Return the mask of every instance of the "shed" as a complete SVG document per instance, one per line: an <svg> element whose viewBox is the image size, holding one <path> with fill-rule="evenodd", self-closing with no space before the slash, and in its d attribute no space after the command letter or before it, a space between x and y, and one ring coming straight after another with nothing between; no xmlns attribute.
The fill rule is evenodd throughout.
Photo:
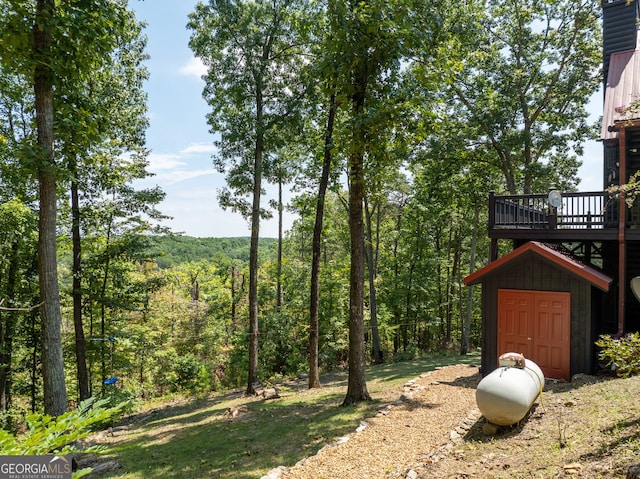
<svg viewBox="0 0 640 479"><path fill-rule="evenodd" d="M486 375L496 368L499 354L512 351L522 353L539 365L546 377L568 379L576 373L592 373L596 361L594 346L597 321L605 295L614 281L611 277L539 242L532 241L525 244L463 279L466 285L482 284L482 374Z"/></svg>

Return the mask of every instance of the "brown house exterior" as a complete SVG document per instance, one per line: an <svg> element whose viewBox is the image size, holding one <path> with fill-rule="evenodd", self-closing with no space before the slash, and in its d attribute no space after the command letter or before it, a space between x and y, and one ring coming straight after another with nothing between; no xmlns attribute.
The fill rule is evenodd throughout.
<svg viewBox="0 0 640 479"><path fill-rule="evenodd" d="M527 195L489 195L488 234L491 241L490 264L465 279L466 284L482 284L483 343L482 356L483 375L497 367L497 356L507 349L520 348L550 376L569 378L578 372L593 373L597 360L597 352L594 343L600 334L610 334L618 338L631 331L640 331L640 302L631 291L630 280L640 276L640 199L629 207L623 194L612 193L609 188L626 184L640 168L640 0L603 0L603 56L605 92L601 138L603 149L603 190L594 192L562 192L553 190ZM509 242L514 251L498 259L499 242Z"/></svg>

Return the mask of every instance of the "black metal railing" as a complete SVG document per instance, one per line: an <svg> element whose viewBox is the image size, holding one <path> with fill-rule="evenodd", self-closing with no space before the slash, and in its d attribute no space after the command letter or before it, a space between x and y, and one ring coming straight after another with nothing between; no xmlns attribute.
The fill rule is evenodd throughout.
<svg viewBox="0 0 640 479"><path fill-rule="evenodd" d="M489 229L554 229L559 228L574 229L604 228L617 226L617 201L611 198L607 192L574 192L562 193L558 207L550 206L547 194L511 195L495 195L492 191L489 198Z"/></svg>

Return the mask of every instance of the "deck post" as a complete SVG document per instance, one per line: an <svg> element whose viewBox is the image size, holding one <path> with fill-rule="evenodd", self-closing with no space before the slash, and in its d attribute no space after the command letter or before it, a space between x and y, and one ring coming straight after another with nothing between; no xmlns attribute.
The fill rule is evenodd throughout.
<svg viewBox="0 0 640 479"><path fill-rule="evenodd" d="M557 208L549 204L549 228L552 229L557 229L557 221L558 217L557 216Z"/></svg>
<svg viewBox="0 0 640 479"><path fill-rule="evenodd" d="M496 213L495 208L496 210L495 195L495 191L490 191L488 201L488 222L489 230L495 228Z"/></svg>
<svg viewBox="0 0 640 479"><path fill-rule="evenodd" d="M622 189L618 196L618 257L619 261L618 266L618 330L615 336L616 340L624 335L625 315L626 275L626 241L625 237L626 223L626 204L624 192ZM627 181L626 154L626 128L622 125L619 130L619 170L620 186L626 185Z"/></svg>

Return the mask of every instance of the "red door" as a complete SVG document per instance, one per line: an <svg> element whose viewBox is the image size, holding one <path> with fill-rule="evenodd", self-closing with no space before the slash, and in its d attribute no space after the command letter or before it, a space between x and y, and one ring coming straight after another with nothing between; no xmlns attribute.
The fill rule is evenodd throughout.
<svg viewBox="0 0 640 479"><path fill-rule="evenodd" d="M520 352L538 364L546 377L570 379L570 293L562 292L508 290L500 289L498 293L498 354L509 352Z"/></svg>

